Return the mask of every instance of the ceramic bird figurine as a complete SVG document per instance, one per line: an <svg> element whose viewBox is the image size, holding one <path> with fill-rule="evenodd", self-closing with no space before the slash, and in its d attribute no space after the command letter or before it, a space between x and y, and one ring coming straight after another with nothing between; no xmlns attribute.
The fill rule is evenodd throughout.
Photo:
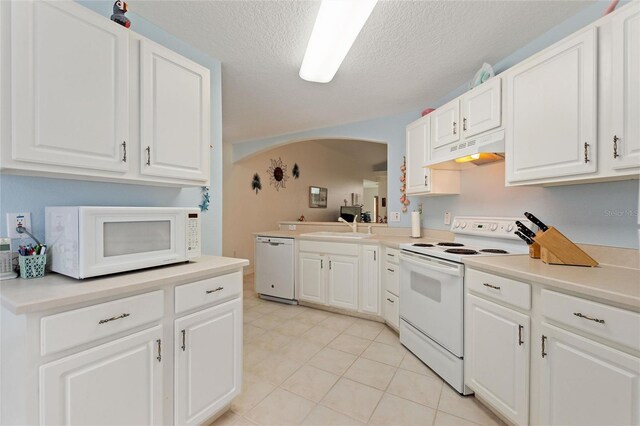
<svg viewBox="0 0 640 426"><path fill-rule="evenodd" d="M130 20L124 15L127 11L127 5L125 1L121 0L117 0L113 6L113 13L110 18L113 21L127 28L129 28L131 24Z"/></svg>

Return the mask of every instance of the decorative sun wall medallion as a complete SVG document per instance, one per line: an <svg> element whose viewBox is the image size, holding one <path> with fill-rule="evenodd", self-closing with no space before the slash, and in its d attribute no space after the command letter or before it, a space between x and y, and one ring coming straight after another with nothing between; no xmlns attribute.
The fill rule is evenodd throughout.
<svg viewBox="0 0 640 426"><path fill-rule="evenodd" d="M251 185L252 190L255 190L256 194L262 189L262 186L260 177L258 173L255 173L253 176L252 180Z"/></svg>
<svg viewBox="0 0 640 426"><path fill-rule="evenodd" d="M272 185L279 191L280 188L286 188L285 184L289 177L287 174L287 166L283 164L281 159L279 156L278 160L271 159L271 166L267 170L268 174L269 172L270 184Z"/></svg>

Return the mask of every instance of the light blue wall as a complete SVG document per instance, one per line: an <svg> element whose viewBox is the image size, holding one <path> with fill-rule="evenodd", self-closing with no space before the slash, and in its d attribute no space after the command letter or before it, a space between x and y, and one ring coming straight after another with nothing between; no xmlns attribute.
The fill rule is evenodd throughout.
<svg viewBox="0 0 640 426"><path fill-rule="evenodd" d="M13 176L3 174L0 179L0 235L6 235L6 223L5 214L9 212L28 211L32 213L32 226L36 236L44 238L44 207L54 205L165 206L195 207L201 202L201 188L188 188L184 189L137 185L93 182L33 177ZM132 30L187 57L210 69L211 81L211 132L213 149L211 159L211 204L208 212L202 214L203 253L220 255L222 250L222 182L221 85L221 62L192 47L134 13L126 13L132 22ZM80 1L81 4L108 18L112 14L113 1Z"/></svg>
<svg viewBox="0 0 640 426"><path fill-rule="evenodd" d="M434 229L449 229L443 222L444 212L450 212L454 215L521 216L524 211L532 211L556 226L568 236L579 242L623 247L638 248L637 218L639 189L637 180L620 182L576 185L546 188L504 188L504 163L498 163L462 172L462 194L455 196L423 197L410 197L409 211L413 210L421 201L424 205L423 226ZM382 141L388 144L388 193L389 211L400 211L400 165L405 152L405 126L420 117L418 110L399 115L337 126L295 133L234 144L233 151L234 161L258 152L292 141L319 138L349 138ZM601 17L608 2L598 2L537 38L494 65L494 69L499 73ZM438 107L468 90L468 81L463 83L440 100L425 100L425 106ZM410 219L408 214L403 214L399 223L390 223L390 226L409 226Z"/></svg>

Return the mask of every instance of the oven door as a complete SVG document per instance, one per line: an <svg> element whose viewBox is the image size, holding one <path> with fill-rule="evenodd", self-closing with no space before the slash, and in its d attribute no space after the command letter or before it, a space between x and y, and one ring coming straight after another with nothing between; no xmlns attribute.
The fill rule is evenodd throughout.
<svg viewBox="0 0 640 426"><path fill-rule="evenodd" d="M81 266L80 278L116 273L178 262L186 261L185 247L186 243L185 231L186 227L185 209L175 208L126 208L82 207L80 213L80 262Z"/></svg>
<svg viewBox="0 0 640 426"><path fill-rule="evenodd" d="M463 282L464 268L462 264L447 261L403 251L400 255L400 316L409 323L433 340L458 357L463 357Z"/></svg>

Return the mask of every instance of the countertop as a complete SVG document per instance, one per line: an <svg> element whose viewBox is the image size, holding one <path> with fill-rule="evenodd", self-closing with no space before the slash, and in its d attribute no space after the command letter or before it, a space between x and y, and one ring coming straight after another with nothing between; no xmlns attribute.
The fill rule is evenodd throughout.
<svg viewBox="0 0 640 426"><path fill-rule="evenodd" d="M533 282L563 290L569 291L630 307L636 311L640 311L640 270L603 264L596 267L584 267L560 265L548 265L537 259L533 259L526 255L507 256L469 257L464 258L464 264L472 268L503 275L516 279Z"/></svg>
<svg viewBox="0 0 640 426"><path fill-rule="evenodd" d="M432 243L442 241L437 239L427 237L417 238L413 238L409 236L386 235L374 234L370 238L354 239L344 239L340 238L302 235L310 233L309 231L293 231L271 230L273 231L255 232L252 234L255 236L261 236L277 238L286 238L336 242L343 243L372 244L381 244L385 246L398 249L400 244L408 243L425 242Z"/></svg>
<svg viewBox="0 0 640 426"><path fill-rule="evenodd" d="M82 280L78 280L62 275L54 273L49 273L42 278L26 280L18 278L12 280L0 281L0 293L2 305L15 314L22 314L41 311L63 307L79 303L89 302L108 297L119 297L128 294L161 287L167 284L180 284L199 280L221 273L238 269L250 264L248 260L213 256L203 256L191 262L164 266L137 271Z"/></svg>

